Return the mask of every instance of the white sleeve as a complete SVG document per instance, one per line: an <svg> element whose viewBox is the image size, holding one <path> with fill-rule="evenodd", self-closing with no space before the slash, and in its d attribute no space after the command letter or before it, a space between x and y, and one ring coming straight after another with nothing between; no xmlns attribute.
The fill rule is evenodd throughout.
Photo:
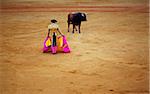
<svg viewBox="0 0 150 94"><path fill-rule="evenodd" d="M53 27L50 25L48 25L48 29L51 29Z"/></svg>

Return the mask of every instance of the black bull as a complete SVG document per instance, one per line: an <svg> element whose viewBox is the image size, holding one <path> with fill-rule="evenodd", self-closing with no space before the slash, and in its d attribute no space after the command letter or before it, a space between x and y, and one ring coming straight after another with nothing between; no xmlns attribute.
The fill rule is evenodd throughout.
<svg viewBox="0 0 150 94"><path fill-rule="evenodd" d="M68 22L67 20L68 24L68 33L69 31L70 24L73 24L73 29L72 33L74 33L74 29L76 29L77 32L76 26L78 26L78 30L80 34L81 33L80 30L82 20L83 21L87 21L86 16L86 14L84 13L77 12L79 13L69 13L68 16Z"/></svg>

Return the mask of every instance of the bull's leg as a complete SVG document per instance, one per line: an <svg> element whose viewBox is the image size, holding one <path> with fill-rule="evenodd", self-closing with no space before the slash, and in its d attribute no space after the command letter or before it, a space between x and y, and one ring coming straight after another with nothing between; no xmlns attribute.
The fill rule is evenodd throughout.
<svg viewBox="0 0 150 94"><path fill-rule="evenodd" d="M81 22L78 26L79 33L82 33L80 32Z"/></svg>
<svg viewBox="0 0 150 94"><path fill-rule="evenodd" d="M77 30L76 25L75 27L76 32Z"/></svg>
<svg viewBox="0 0 150 94"><path fill-rule="evenodd" d="M68 33L70 28L70 23L68 21Z"/></svg>
<svg viewBox="0 0 150 94"><path fill-rule="evenodd" d="M73 29L72 33L74 33L75 25L74 23L73 25Z"/></svg>

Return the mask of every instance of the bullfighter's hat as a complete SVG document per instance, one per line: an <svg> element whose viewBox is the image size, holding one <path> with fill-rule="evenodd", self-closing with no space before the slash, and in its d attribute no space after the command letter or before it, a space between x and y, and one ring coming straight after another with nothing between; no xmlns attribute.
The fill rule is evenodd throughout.
<svg viewBox="0 0 150 94"><path fill-rule="evenodd" d="M56 23L58 21L54 19L51 20L52 23Z"/></svg>

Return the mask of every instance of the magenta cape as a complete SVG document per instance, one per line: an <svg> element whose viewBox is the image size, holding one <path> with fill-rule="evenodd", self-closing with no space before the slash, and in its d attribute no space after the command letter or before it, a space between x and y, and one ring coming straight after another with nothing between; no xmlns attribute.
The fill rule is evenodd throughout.
<svg viewBox="0 0 150 94"><path fill-rule="evenodd" d="M43 45L44 45L43 50L44 53L47 52L51 51L53 53L60 52L69 53L70 51L70 50L67 40L65 36L60 36L58 37L57 38L57 43L58 45L54 47L52 45L52 38L50 37L46 37L46 38Z"/></svg>

